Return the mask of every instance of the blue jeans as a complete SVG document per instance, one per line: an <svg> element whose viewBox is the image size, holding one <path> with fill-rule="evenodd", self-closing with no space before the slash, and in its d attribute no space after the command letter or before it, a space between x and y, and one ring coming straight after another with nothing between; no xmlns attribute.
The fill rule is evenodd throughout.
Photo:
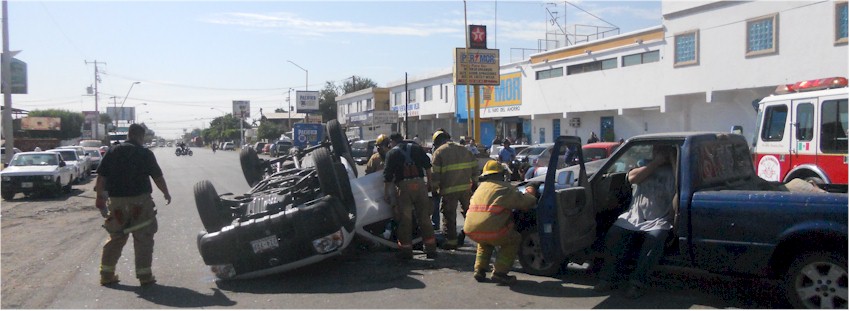
<svg viewBox="0 0 850 311"><path fill-rule="evenodd" d="M616 226L612 226L607 232L605 244L607 255L606 262L599 275L600 281L616 282L628 279L630 283L639 287L646 287L649 271L657 264L663 254L666 240L671 230L633 231ZM634 269L631 273L625 271L625 264L636 261ZM639 248L639 252L635 253L635 248Z"/></svg>

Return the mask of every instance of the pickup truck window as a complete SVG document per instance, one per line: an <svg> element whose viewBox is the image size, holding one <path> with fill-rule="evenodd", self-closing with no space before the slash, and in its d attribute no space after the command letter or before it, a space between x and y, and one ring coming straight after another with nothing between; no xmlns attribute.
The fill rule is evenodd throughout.
<svg viewBox="0 0 850 311"><path fill-rule="evenodd" d="M627 172L632 169L640 166L652 158L652 144L633 144L618 158L615 160L614 164L607 169L606 174L621 173Z"/></svg>
<svg viewBox="0 0 850 311"><path fill-rule="evenodd" d="M708 142L703 144L699 147L699 151L700 185L702 186L721 183L727 183L751 178L753 174L753 165L749 150L746 145L737 144L724 140L720 140L713 142Z"/></svg>
<svg viewBox="0 0 850 311"><path fill-rule="evenodd" d="M776 105L767 107L765 115L766 115L766 120L765 120L762 132L762 140L767 141L781 141L784 136L785 128L788 112L788 106L784 105Z"/></svg>

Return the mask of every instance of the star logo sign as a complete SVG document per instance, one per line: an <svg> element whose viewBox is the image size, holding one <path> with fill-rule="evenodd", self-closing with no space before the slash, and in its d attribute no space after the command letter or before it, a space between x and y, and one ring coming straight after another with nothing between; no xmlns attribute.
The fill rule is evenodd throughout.
<svg viewBox="0 0 850 311"><path fill-rule="evenodd" d="M471 33L472 35L472 40L476 42L482 42L485 40L486 36L486 32L481 29L483 28L479 27L475 27Z"/></svg>

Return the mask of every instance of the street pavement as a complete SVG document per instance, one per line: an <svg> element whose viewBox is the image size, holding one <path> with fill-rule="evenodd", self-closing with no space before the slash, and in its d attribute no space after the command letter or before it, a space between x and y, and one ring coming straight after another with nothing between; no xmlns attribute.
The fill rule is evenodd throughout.
<svg viewBox="0 0 850 311"><path fill-rule="evenodd" d="M100 248L95 248L84 262L68 263L70 269L78 270L47 308L89 309L210 308L269 309L386 309L521 309L661 308L666 309L699 308L771 308L782 307L775 282L742 279L706 274L698 271L665 269L656 275L646 296L633 300L625 298L622 292L616 291L609 295L601 295L591 291L596 279L583 267L571 265L556 277L540 277L522 273L518 263L512 273L518 277L519 283L509 287L488 283L477 283L472 277L472 268L475 258L475 246L468 238L466 245L455 251L440 250L439 258L432 260L417 251L412 261L400 262L395 259L392 251L355 246L341 256L289 272L257 279L224 282L216 279L203 262L197 250L196 237L203 227L197 214L193 194L193 185L202 180L211 180L218 193L243 193L249 190L240 169L237 151L219 151L215 153L206 148L193 148L194 156L175 156L172 148L154 148L154 152L163 170L173 197L172 204L166 205L158 189L153 193L158 209L159 231L156 236L153 270L158 280L158 285L142 288L134 278L132 241L127 245L117 269L123 283L114 288L100 287L97 282Z"/></svg>

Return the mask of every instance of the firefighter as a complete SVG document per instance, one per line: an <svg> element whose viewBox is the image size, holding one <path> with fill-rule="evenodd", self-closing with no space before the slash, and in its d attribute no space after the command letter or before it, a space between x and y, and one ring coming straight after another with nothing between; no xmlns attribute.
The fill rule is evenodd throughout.
<svg viewBox="0 0 850 311"><path fill-rule="evenodd" d="M377 150L370 158L366 164L365 174L373 173L384 169L384 163L387 151L389 150L389 139L385 134L380 134L377 138L375 142L375 147Z"/></svg>
<svg viewBox="0 0 850 311"><path fill-rule="evenodd" d="M490 259L496 247L499 247L491 280L501 285L509 285L516 282L516 277L507 275L514 262L521 240L521 236L514 228L511 209L527 210L533 208L536 203L536 189L531 186L526 187L524 195L517 191L510 183L503 180L504 168L498 161L490 160L485 165L479 178L480 184L471 199L470 206L465 219L464 230L469 237L478 243L477 253L474 268L474 279L479 282L486 282L486 273L489 267Z"/></svg>
<svg viewBox="0 0 850 311"><path fill-rule="evenodd" d="M401 134L395 133L390 136L390 150L386 153L385 168L383 172L384 182L384 200L391 206L398 205L399 224L397 232L399 249L398 258L404 260L412 259L412 226L414 211L423 241L427 258L437 258L436 243L433 228L430 223L430 219L432 208L428 198L428 192L430 187L423 178L427 176L428 181L432 180L430 175L431 163L425 151L420 147L412 144L404 143Z"/></svg>
<svg viewBox="0 0 850 311"><path fill-rule="evenodd" d="M95 186L96 196L95 205L106 219L103 226L109 234L109 239L103 247L100 270L100 284L106 286L120 282L114 271L128 238L132 233L134 242L136 276L142 286L156 283L151 268L153 257L154 235L157 231L156 211L152 196L151 178L163 194L167 204L171 204L171 198L162 172L153 153L142 145L146 129L137 124L132 124L129 128L127 141L112 148L104 157L97 171L98 175Z"/></svg>
<svg viewBox="0 0 850 311"><path fill-rule="evenodd" d="M444 249L450 250L455 249L462 244L462 240L459 241L457 231L457 207L459 201L461 208L461 213L465 216L469 206L469 202L471 195L471 190L477 174L478 163L473 154L465 147L450 141L451 137L447 132L437 130L433 135L433 143L435 150L433 154L431 184L435 193L442 197L440 211L442 215L442 228L447 240L440 246Z"/></svg>

